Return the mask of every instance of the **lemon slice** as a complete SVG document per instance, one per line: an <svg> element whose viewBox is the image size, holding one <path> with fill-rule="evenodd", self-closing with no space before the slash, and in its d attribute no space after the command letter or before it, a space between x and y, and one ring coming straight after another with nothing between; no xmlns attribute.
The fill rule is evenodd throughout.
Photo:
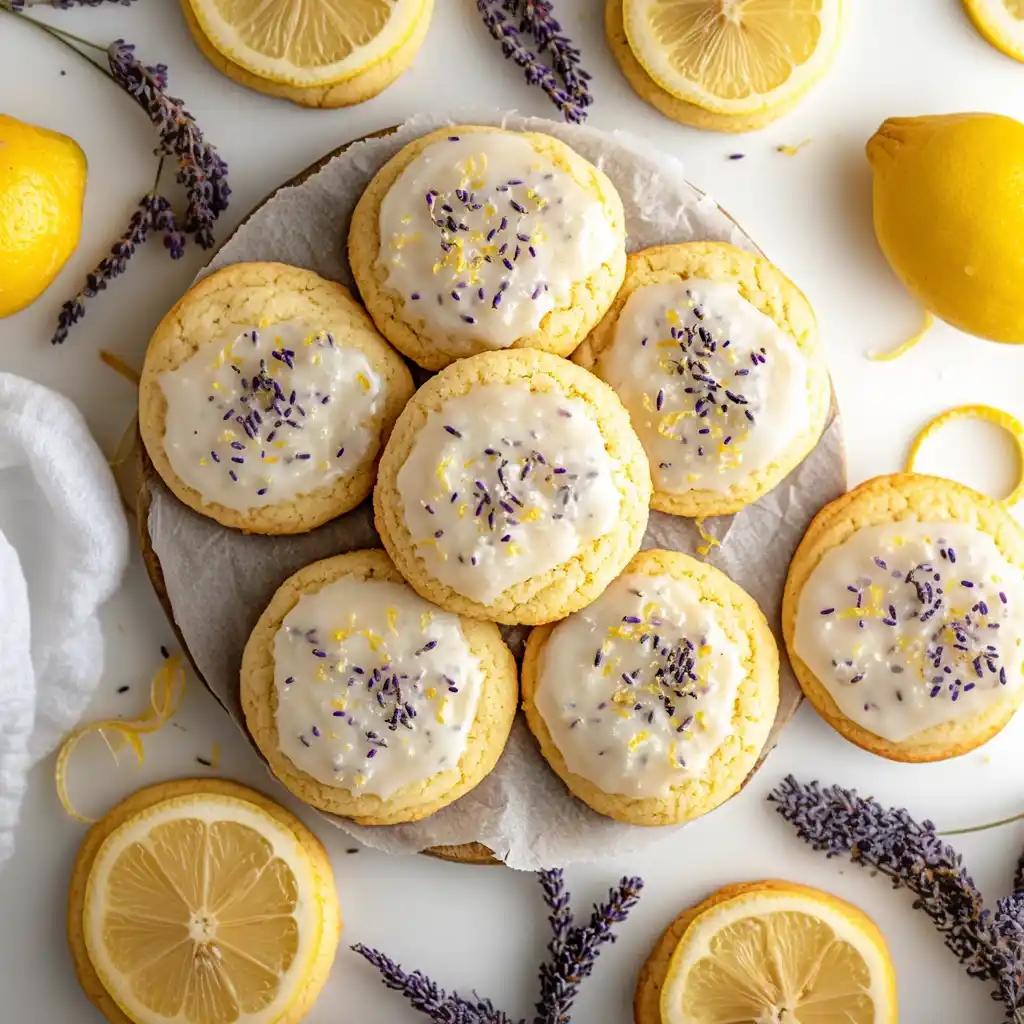
<svg viewBox="0 0 1024 1024"><path fill-rule="evenodd" d="M296 819L259 795L229 783L198 782L167 784L175 795L154 802L144 799L99 845L87 874L80 923L88 958L105 991L129 1019L140 1024L257 1024L300 1020L321 985L336 948L339 926L333 883L323 849Z"/></svg>
<svg viewBox="0 0 1024 1024"><path fill-rule="evenodd" d="M301 87L332 85L349 80L396 53L414 33L420 18L424 16L427 0L187 0L205 36L217 51L234 63L265 80Z"/></svg>
<svg viewBox="0 0 1024 1024"><path fill-rule="evenodd" d="M1008 56L1024 63L1024 0L964 0L964 8L980 34L992 45Z"/></svg>
<svg viewBox="0 0 1024 1024"><path fill-rule="evenodd" d="M842 30L842 0L624 0L624 26L629 46L650 77L667 93L712 112L737 115L749 114L791 102L821 77L831 63Z"/></svg>
<svg viewBox="0 0 1024 1024"><path fill-rule="evenodd" d="M751 1024L771 1021L798 1024L895 1024L897 1017L894 973L883 938L871 921L858 909L826 893L785 882L763 882L724 889L696 909L669 962L661 997L661 1024Z"/></svg>

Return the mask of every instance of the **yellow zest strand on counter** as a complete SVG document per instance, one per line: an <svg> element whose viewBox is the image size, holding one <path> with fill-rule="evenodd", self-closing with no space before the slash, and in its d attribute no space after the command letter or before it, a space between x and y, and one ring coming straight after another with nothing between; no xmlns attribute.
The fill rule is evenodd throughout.
<svg viewBox="0 0 1024 1024"><path fill-rule="evenodd" d="M936 322L932 312L925 311L923 323L919 331L894 349L886 352L867 352L867 358L874 361L891 361L901 356L914 347L922 340Z"/></svg>
<svg viewBox="0 0 1024 1024"><path fill-rule="evenodd" d="M720 541L707 531L705 527L705 519L702 517L697 517L694 521L696 529L705 543L697 548L698 555L706 556L712 548L721 548Z"/></svg>
<svg viewBox="0 0 1024 1024"><path fill-rule="evenodd" d="M99 357L102 362L137 387L141 379L140 373L118 356L110 351L101 349L99 352Z"/></svg>
<svg viewBox="0 0 1024 1024"><path fill-rule="evenodd" d="M1024 426L1017 418L1002 410L986 405L966 405L953 408L936 416L925 425L912 441L905 465L905 472L915 472L915 464L921 448L926 440L952 420L961 419L978 419L992 423L1006 431L1014 440L1018 454L1018 471L1016 483L1009 495L1000 501L1009 506L1015 505L1024 498Z"/></svg>
<svg viewBox="0 0 1024 1024"><path fill-rule="evenodd" d="M776 146L776 151L787 156L795 156L802 150L811 144L812 139L808 138L795 145L780 145Z"/></svg>
<svg viewBox="0 0 1024 1024"><path fill-rule="evenodd" d="M66 737L59 751L55 769L55 778L58 797L68 815L81 823L91 823L97 820L80 814L73 805L67 791L68 764L71 756L80 741L90 733L99 732L117 764L118 749L111 744L107 734L114 733L133 750L140 764L144 762L144 752L141 736L158 731L178 710L184 695L186 677L180 657L175 655L167 658L152 680L150 691L150 705L141 716L134 720L105 719L92 722L78 728Z"/></svg>

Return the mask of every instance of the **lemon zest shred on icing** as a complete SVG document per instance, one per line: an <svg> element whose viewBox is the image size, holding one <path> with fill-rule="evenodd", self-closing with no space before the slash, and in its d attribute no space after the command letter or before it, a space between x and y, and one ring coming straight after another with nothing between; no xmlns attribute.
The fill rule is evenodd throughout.
<svg viewBox="0 0 1024 1024"><path fill-rule="evenodd" d="M694 521L695 526L701 538L705 543L697 548L697 553L702 556L708 555L712 548L721 548L721 542L705 529L705 517L696 517Z"/></svg>
<svg viewBox="0 0 1024 1024"><path fill-rule="evenodd" d="M1011 492L999 502L1010 507L1024 499L1024 425L1017 418L1002 410L986 404L957 406L937 415L926 424L912 440L903 471L910 473L916 472L915 464L923 444L934 434L949 422L958 419L978 419L992 423L1007 432L1014 440L1018 454L1018 467L1017 478Z"/></svg>
<svg viewBox="0 0 1024 1024"><path fill-rule="evenodd" d="M144 750L141 737L158 731L170 720L180 707L186 689L186 676L180 657L174 654L166 659L151 681L149 706L137 719L102 719L80 726L66 736L60 748L54 770L57 795L66 813L76 821L88 824L99 820L82 815L74 806L67 790L70 757L82 739L91 732L98 732L118 764L119 747L115 747L108 737L107 733L116 733L135 754L140 765L144 762ZM219 758L219 750L215 747L215 755Z"/></svg>
<svg viewBox="0 0 1024 1024"><path fill-rule="evenodd" d="M935 318L931 312L926 310L921 328L913 335L894 349L883 352L871 351L866 354L868 359L875 361L891 361L901 356L921 342L933 326L935 322Z"/></svg>
<svg viewBox="0 0 1024 1024"><path fill-rule="evenodd" d="M141 373L120 357L114 353L104 349L100 349L98 354L101 361L124 378L137 387L140 383Z"/></svg>

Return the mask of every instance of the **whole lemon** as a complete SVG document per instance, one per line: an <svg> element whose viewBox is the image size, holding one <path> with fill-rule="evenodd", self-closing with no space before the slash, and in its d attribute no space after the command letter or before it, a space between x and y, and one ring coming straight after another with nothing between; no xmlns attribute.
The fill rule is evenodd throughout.
<svg viewBox="0 0 1024 1024"><path fill-rule="evenodd" d="M12 117L0 114L0 319L27 307L48 287L76 248L80 235L87 168L85 155L77 143L67 136L20 122Z"/></svg>
<svg viewBox="0 0 1024 1024"><path fill-rule="evenodd" d="M967 114L888 119L867 144L867 155L874 171L874 225L878 241L892 268L912 293L935 315L968 333L999 342L1024 343L1024 124L1003 115Z"/></svg>

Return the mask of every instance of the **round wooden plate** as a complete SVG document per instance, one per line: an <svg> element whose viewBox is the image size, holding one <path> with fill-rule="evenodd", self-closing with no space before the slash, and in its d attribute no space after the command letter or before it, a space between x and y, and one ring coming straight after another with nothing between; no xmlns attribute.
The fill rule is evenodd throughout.
<svg viewBox="0 0 1024 1024"><path fill-rule="evenodd" d="M135 489L137 530L144 563L152 584L182 650L188 658L197 677L220 702L199 671L175 620L159 559L154 550L148 531L148 520L153 484L160 479L150 460L140 437L136 437L137 461L137 480ZM398 129L394 126L351 140L328 153L294 177L280 185L250 210L235 230L241 228L268 202L284 189L300 185L320 170L332 159L356 143L386 136ZM485 845L476 842L458 845L435 847L422 851L426 855L453 862L481 865L497 865L501 863ZM766 755L762 755L747 781L761 765ZM723 209L723 214L739 227L738 223ZM836 408L834 393L832 416ZM756 250L763 256L759 246ZM233 234L222 245L229 241Z"/></svg>

